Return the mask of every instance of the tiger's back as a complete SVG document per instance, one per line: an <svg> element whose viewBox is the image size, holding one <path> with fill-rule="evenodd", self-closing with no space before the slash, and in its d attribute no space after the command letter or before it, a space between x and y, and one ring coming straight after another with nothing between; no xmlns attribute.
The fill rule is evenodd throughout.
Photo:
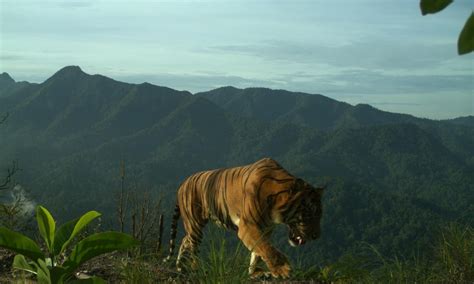
<svg viewBox="0 0 474 284"><path fill-rule="evenodd" d="M218 224L228 229L237 229L246 199L250 198L254 199L260 195L262 182L269 179L291 181L295 178L287 172L275 161L268 158L264 158L252 164L244 166L199 172L188 177L181 185L178 191L178 200L183 218L188 218L193 221L195 216L199 216L206 220L210 219L214 221ZM260 204L252 202L254 206L260 207Z"/></svg>

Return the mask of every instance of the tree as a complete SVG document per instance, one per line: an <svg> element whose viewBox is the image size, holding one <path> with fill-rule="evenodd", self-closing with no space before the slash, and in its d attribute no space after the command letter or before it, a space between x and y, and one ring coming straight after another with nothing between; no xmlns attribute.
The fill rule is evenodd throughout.
<svg viewBox="0 0 474 284"><path fill-rule="evenodd" d="M3 178L3 181L0 181L0 190L4 190L8 188L9 188L10 184L12 180L13 175L18 171L18 166L16 162L13 162L13 164L11 168L7 169L7 172L6 177ZM10 115L7 113L1 116L0 117L0 124L4 123L8 117Z"/></svg>
<svg viewBox="0 0 474 284"><path fill-rule="evenodd" d="M4 190L8 188L9 188L10 184L15 173L19 170L18 165L16 162L13 162L13 164L11 168L7 169L7 173L5 177L4 176L3 181L0 181L0 190ZM4 123L8 117L10 115L7 113L5 114L0 116L0 124Z"/></svg>

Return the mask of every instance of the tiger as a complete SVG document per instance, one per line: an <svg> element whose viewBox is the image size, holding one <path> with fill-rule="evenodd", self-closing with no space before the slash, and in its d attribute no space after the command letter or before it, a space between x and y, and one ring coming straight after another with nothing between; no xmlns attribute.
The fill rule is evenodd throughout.
<svg viewBox="0 0 474 284"><path fill-rule="evenodd" d="M182 217L185 233L180 246L176 262L178 272L187 267L197 268L197 258L198 248L203 236L203 229L210 220L227 229L236 231L239 238L251 254L248 272L251 278L256 278L264 274L276 278L288 278L291 270L288 258L271 244L270 237L275 224L285 224L288 228L288 241L292 247L304 245L307 241L319 239L321 231L320 223L322 215L322 208L321 199L325 187L316 188L303 180L292 175L277 162L270 158L264 158L251 164L239 167L220 169L198 172L186 178L179 187L177 193L177 200L172 220L168 260L172 257L174 251L179 217ZM262 259L270 271L264 271L256 267Z"/></svg>

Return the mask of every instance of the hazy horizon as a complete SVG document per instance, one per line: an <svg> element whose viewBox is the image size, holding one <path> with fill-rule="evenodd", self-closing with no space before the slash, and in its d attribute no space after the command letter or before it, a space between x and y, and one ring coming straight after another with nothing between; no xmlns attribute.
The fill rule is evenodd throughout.
<svg viewBox="0 0 474 284"><path fill-rule="evenodd" d="M7 72L17 81L42 82L64 66L79 65L86 73L104 75L120 81L132 83L148 82L194 93L229 85L240 88L261 87L320 94L352 104L367 103L383 110L436 119L444 119L474 114L473 54L458 56L456 51L457 37L473 7L470 1L456 1L439 14L422 16L418 8L419 1L360 1L356 3L344 1L139 1L130 2L105 0L99 1L82 0L59 1L6 0L1 2L0 39L0 72Z"/></svg>

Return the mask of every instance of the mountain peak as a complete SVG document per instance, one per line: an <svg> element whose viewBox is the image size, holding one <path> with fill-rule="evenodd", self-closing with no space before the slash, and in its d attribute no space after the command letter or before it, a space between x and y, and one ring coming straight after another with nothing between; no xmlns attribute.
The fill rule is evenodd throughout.
<svg viewBox="0 0 474 284"><path fill-rule="evenodd" d="M10 84L15 83L15 81L8 73L4 72L1 74L0 75L0 84Z"/></svg>
<svg viewBox="0 0 474 284"><path fill-rule="evenodd" d="M75 74L85 74L79 66L67 66L59 70L56 74L60 73Z"/></svg>
<svg viewBox="0 0 474 284"><path fill-rule="evenodd" d="M69 81L71 80L75 80L79 78L82 78L89 75L82 71L82 69L78 66L66 66L58 71L51 77L45 82L49 82L58 80L62 81L65 80Z"/></svg>

